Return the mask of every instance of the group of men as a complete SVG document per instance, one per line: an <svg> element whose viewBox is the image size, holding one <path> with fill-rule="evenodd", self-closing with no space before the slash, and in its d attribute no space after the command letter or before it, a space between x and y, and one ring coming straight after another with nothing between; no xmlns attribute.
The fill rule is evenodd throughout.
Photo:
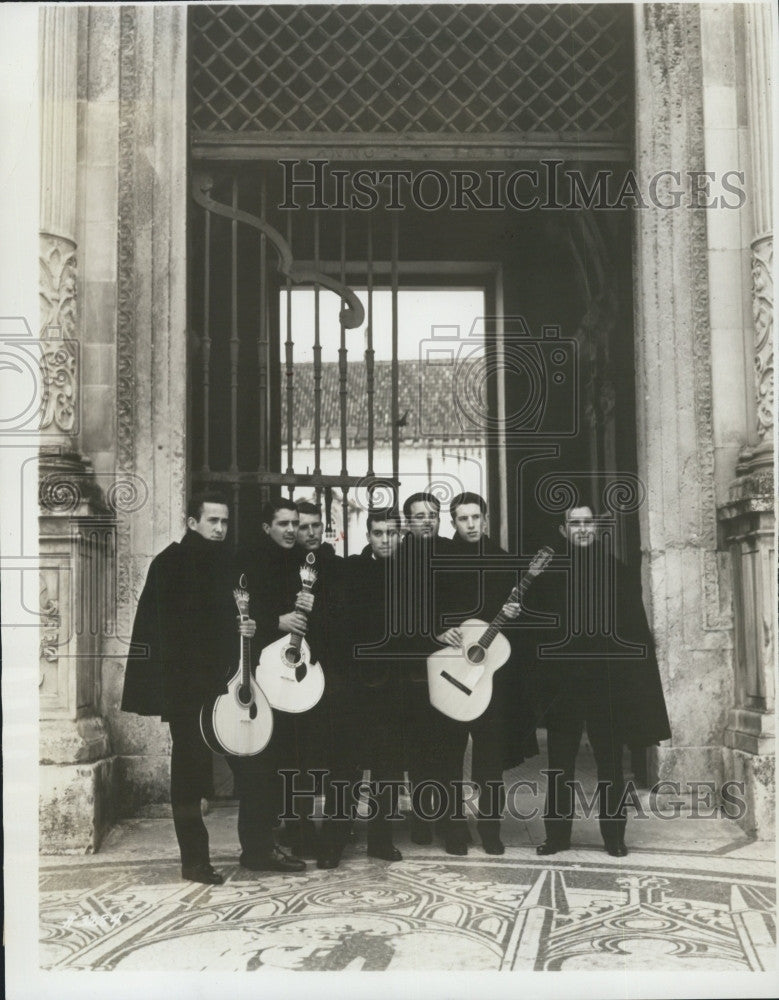
<svg viewBox="0 0 779 1000"><path fill-rule="evenodd" d="M153 560L138 606L121 708L168 721L171 735L171 801L184 878L218 885L223 877L212 868L200 801L211 794L212 760L200 731L199 714L205 700L223 691L237 664L239 635L253 640L255 664L260 650L284 635L304 636L326 677L323 697L313 708L297 714L274 710L274 729L269 745L256 756L227 756L239 804L240 863L251 870L302 871L308 855L322 868L337 868L351 837L360 793L367 796L367 855L392 862L402 858L392 839L405 774L412 794L411 840L426 844L439 835L448 854L465 855L470 847L464 796L475 790L478 834L487 854L503 854L500 826L505 803L503 772L537 753L536 726L547 726L549 765L544 841L536 851L551 855L570 846L575 759L585 724L604 791L600 801L601 830L608 853L625 855L622 745L649 745L671 735L639 585L602 539L590 506L570 508L560 529L565 570L545 573L529 591L529 616L511 596L521 566L489 538L487 503L476 493L461 493L449 502L453 538L440 536L441 503L430 493L416 493L404 501L402 518L396 509L372 509L367 516L367 546L343 560L325 540L321 509L311 503L279 499L263 505L259 546L239 556L226 544L230 507L220 492L208 491L192 497L187 510L187 533ZM486 711L471 722L458 722L432 707L428 693L426 660L435 649L462 645L461 623L472 617L492 621L499 613L512 650L509 660L494 676L494 692ZM250 617L238 621L232 592L243 572L250 597ZM318 577L310 593L301 586L300 568L311 552ZM324 794L324 819L318 826L312 821L314 797ZM462 782L465 751L471 737L471 784ZM275 842L282 815L286 853Z"/></svg>

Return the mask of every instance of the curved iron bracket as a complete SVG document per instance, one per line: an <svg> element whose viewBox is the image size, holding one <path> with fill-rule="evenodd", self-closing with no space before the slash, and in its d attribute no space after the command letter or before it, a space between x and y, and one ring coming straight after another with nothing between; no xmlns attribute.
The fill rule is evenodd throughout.
<svg viewBox="0 0 779 1000"><path fill-rule="evenodd" d="M211 212L231 220L242 222L264 234L270 241L276 250L279 258L278 271L296 284L318 284L336 293L344 303L339 314L340 321L346 329L357 329L364 323L365 315L363 304L353 290L325 273L297 265L294 261L291 248L280 232L268 223L245 211L223 204L212 199L209 193L213 187L213 178L205 174L194 174L192 185L192 194L196 203Z"/></svg>

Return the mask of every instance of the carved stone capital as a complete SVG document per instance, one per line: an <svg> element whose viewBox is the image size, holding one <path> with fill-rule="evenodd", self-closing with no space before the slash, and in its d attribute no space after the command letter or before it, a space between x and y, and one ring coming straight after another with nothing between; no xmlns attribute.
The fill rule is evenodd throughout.
<svg viewBox="0 0 779 1000"><path fill-rule="evenodd" d="M773 238L769 236L756 240L752 245L752 300L755 335L755 356L754 360L756 384L757 424L758 435L761 441L770 440L773 432L773 372L774 368L773 349Z"/></svg>

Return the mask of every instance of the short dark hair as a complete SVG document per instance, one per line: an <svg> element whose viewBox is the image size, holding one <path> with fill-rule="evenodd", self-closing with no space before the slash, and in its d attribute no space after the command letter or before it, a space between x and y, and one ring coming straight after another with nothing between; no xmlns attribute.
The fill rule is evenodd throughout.
<svg viewBox="0 0 779 1000"><path fill-rule="evenodd" d="M424 502L435 508L436 511L440 513L441 504L437 497L430 493L424 492L417 492L408 497L404 502L403 507L403 514L405 518L409 518L413 504L419 502Z"/></svg>
<svg viewBox="0 0 779 1000"><path fill-rule="evenodd" d="M568 521L573 510L578 509L589 509L594 519L598 517L596 510L590 502L583 500L584 501L574 503L566 508L563 514L564 522Z"/></svg>
<svg viewBox="0 0 779 1000"><path fill-rule="evenodd" d="M400 518L399 513L396 508L377 508L369 510L367 520L367 530L370 532L372 525L377 522L384 522L388 521L400 524Z"/></svg>
<svg viewBox="0 0 779 1000"><path fill-rule="evenodd" d="M485 500L479 495L473 492L464 492L453 497L450 503L450 514L453 519L456 515L456 510L459 506L469 504L477 504L483 516L487 514L487 505Z"/></svg>
<svg viewBox="0 0 779 1000"><path fill-rule="evenodd" d="M229 502L225 493L220 489L216 487L204 487L191 495L187 503L187 518L191 517L198 521L200 520L204 504L208 503L221 504L227 506L229 511Z"/></svg>
<svg viewBox="0 0 779 1000"><path fill-rule="evenodd" d="M295 505L299 514L315 515L321 518L322 514L321 507L309 501L298 501Z"/></svg>
<svg viewBox="0 0 779 1000"><path fill-rule="evenodd" d="M287 509L297 513L297 508L295 502L288 499L281 498L270 500L264 503L261 509L261 523L271 525L277 512L283 509Z"/></svg>

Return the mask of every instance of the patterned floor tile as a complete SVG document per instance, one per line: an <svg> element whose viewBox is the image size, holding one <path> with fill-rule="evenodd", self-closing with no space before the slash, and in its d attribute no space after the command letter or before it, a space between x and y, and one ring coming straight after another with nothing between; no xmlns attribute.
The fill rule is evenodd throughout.
<svg viewBox="0 0 779 1000"><path fill-rule="evenodd" d="M769 970L774 968L774 883L770 877L708 872L676 865L648 869L639 862L582 861L558 862L480 858L456 860L439 854L388 865L357 857L334 871L309 870L301 875L251 873L233 864L219 867L228 877L224 886L213 887L180 881L178 865L168 860L50 865L40 871L41 967L50 969L139 970L447 970L699 970Z"/></svg>

